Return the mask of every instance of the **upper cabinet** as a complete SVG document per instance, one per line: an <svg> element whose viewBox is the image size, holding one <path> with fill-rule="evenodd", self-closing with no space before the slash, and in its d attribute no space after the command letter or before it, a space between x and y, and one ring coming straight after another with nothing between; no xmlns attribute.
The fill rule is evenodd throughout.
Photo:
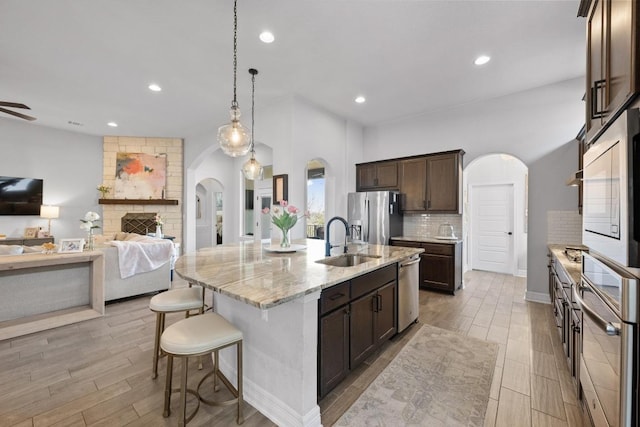
<svg viewBox="0 0 640 427"><path fill-rule="evenodd" d="M410 158L400 161L400 190L403 195L402 205L403 211L410 212L455 213L461 213L462 209L461 197L462 193L462 158L464 151L458 150L449 152Z"/></svg>
<svg viewBox="0 0 640 427"><path fill-rule="evenodd" d="M638 71L640 46L638 31L640 8L635 0L593 0L586 15L587 19L587 44L586 137L588 143L598 136L608 123L615 119L618 115L634 98L640 88L640 69ZM587 9L581 4L580 13Z"/></svg>
<svg viewBox="0 0 640 427"><path fill-rule="evenodd" d="M398 190L398 161L382 161L380 162L366 163L356 165L356 191Z"/></svg>
<svg viewBox="0 0 640 427"><path fill-rule="evenodd" d="M463 150L452 151L360 164L356 164L356 191L398 190L403 195L401 206L402 210L407 212L462 213L462 162Z"/></svg>

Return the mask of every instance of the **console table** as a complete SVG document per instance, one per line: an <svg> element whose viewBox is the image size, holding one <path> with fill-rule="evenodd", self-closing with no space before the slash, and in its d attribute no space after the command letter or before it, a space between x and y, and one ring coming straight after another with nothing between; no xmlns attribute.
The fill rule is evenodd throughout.
<svg viewBox="0 0 640 427"><path fill-rule="evenodd" d="M0 313L4 316L0 322L0 340L7 339L98 317L104 315L104 255L99 251L77 253L27 254L4 256L0 258Z"/></svg>

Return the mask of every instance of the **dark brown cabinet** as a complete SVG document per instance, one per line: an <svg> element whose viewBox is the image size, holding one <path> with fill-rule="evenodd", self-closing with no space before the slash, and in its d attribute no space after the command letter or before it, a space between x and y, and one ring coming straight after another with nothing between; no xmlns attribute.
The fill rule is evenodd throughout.
<svg viewBox="0 0 640 427"><path fill-rule="evenodd" d="M398 188L398 165L397 161L383 161L379 162L367 163L356 165L356 191L394 190Z"/></svg>
<svg viewBox="0 0 640 427"><path fill-rule="evenodd" d="M389 283L378 290L358 299L351 303L351 330L350 363L352 368L360 364L378 347L396 333L397 328L396 317L396 295L397 286L395 281Z"/></svg>
<svg viewBox="0 0 640 427"><path fill-rule="evenodd" d="M455 151L409 158L400 161L400 191L403 195L402 205L403 211L410 212L457 213L461 213L462 177L462 157L465 151Z"/></svg>
<svg viewBox="0 0 640 427"><path fill-rule="evenodd" d="M339 309L327 315L321 317L319 323L319 348L318 363L321 368L319 371L319 394L323 396L336 386L349 372L349 306L345 305Z"/></svg>
<svg viewBox="0 0 640 427"><path fill-rule="evenodd" d="M397 332L397 264L393 264L331 287L323 291L319 301L318 344L318 396L323 397L332 389L352 370L373 353L376 349Z"/></svg>
<svg viewBox="0 0 640 427"><path fill-rule="evenodd" d="M640 73L637 68L639 64L640 51L638 31L640 8L635 1L601 0L593 0L587 16L587 63L586 120L587 142L596 138L609 122L615 119L618 115L635 96L640 85Z"/></svg>
<svg viewBox="0 0 640 427"><path fill-rule="evenodd" d="M453 294L462 287L462 242L458 241L443 243L432 243L417 241L411 241L391 239L390 244L393 246L420 247L424 249L424 252L420 254L421 259L420 266L419 279L420 287L427 289L443 291Z"/></svg>

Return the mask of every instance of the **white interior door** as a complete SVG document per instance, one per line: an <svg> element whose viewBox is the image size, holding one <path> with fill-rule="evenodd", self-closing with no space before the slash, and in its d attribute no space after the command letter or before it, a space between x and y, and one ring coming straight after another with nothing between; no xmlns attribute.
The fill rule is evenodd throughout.
<svg viewBox="0 0 640 427"><path fill-rule="evenodd" d="M254 241L258 243L266 243L271 241L271 232L272 226L270 214L265 214L261 212L265 207L272 208L272 187L266 188L259 188L255 190L254 211L254 219L255 223L254 236Z"/></svg>
<svg viewBox="0 0 640 427"><path fill-rule="evenodd" d="M471 235L472 257L472 269L490 271L502 273L513 274L515 261L514 250L514 217L513 194L513 184L498 184L494 185L472 185L471 190L471 197L472 224Z"/></svg>

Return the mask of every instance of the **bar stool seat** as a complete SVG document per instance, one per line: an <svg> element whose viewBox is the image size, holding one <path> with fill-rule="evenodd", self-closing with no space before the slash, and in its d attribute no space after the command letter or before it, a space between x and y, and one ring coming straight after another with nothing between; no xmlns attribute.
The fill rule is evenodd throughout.
<svg viewBox="0 0 640 427"><path fill-rule="evenodd" d="M180 399L181 415L178 425L183 426L193 418L198 410L200 404L187 418L186 411L186 393L196 394L201 402L214 405L226 405L237 403L237 423L242 424L244 420L242 413L243 398L242 393L242 345L243 335L241 331L217 313L209 313L181 320L171 325L162 333L160 346L162 351L168 355L165 393L164 416L168 417L170 413L170 398L172 391L172 379L173 357L182 357L182 372L180 389ZM204 377L198 385L198 391L204 380L213 374L214 380L214 391L216 391L216 378L220 378L235 398L223 402L211 401L200 397L198 392L187 389L188 363L188 358L192 356L199 356L214 353L215 361L213 370ZM237 388L232 385L219 369L218 350L232 345L237 345Z"/></svg>
<svg viewBox="0 0 640 427"><path fill-rule="evenodd" d="M203 288L198 286L193 287L173 289L158 294L152 297L149 303L150 310L157 313L156 320L156 327L154 343L154 353L152 371L152 378L157 378L157 372L158 360L161 355L160 344L160 337L165 328L165 314L184 311L187 318L191 310L197 310L202 314L204 311L204 297Z"/></svg>

